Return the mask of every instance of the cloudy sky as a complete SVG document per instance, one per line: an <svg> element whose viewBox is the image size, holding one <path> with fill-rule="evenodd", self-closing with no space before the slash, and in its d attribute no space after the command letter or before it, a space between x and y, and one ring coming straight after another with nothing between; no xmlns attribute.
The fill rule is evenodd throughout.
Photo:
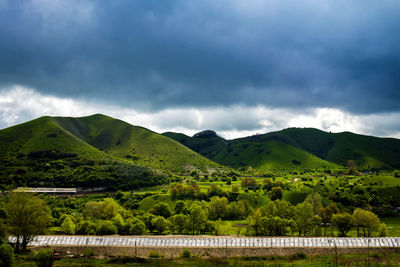
<svg viewBox="0 0 400 267"><path fill-rule="evenodd" d="M349 131L372 135L400 137L400 0L263 0L148 0L144 1L126 0L101 1L83 0L0 0L0 129L44 115L79 116L101 113L161 132L168 131L180 131L191 135L201 130L212 129L227 138L267 132L288 127L313 127L332 132Z"/></svg>

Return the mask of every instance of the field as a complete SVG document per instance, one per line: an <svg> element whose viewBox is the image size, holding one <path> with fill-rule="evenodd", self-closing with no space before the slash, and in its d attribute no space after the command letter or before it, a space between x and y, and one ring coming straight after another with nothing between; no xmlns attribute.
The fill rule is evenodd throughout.
<svg viewBox="0 0 400 267"><path fill-rule="evenodd" d="M58 267L99 266L121 267L126 266L139 267L169 267L180 266L185 267L194 266L203 267L226 266L244 267L257 266L267 266L284 267L305 266L318 267L335 266L336 259L334 255L324 256L309 256L302 254L298 254L290 257L279 257L281 256L264 257L228 258L230 259L220 258L214 258L200 259L196 257L189 259L184 258L176 259L138 259L126 257L124 258L117 258L106 260L102 260L89 258L88 263L84 258L76 259L63 259L55 262L53 266ZM371 266L399 266L400 258L400 254L381 254L373 253L369 258L366 254L361 255L353 254L339 255L338 260L338 266L368 266L368 261ZM34 262L26 259L25 257L19 256L16 261L16 265L25 267L36 266Z"/></svg>

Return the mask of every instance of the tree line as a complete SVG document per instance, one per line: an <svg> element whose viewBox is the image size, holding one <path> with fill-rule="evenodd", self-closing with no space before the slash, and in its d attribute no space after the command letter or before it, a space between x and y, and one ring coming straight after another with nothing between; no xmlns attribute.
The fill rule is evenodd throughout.
<svg viewBox="0 0 400 267"><path fill-rule="evenodd" d="M232 196L217 195L219 188L211 185L207 194L212 195L209 200L194 200L187 202L181 199L176 199L173 210L166 202L158 202L149 211L130 210L120 204L116 199L109 197L98 200L87 201L82 208L80 213L77 209L70 209L68 213L60 214L51 210L44 199L39 196L24 192L14 192L9 195L3 209L2 229L17 238L16 249L25 249L34 236L45 233L51 227L57 227L62 234L97 235L111 235L118 234L123 235L162 234L186 234L191 235L204 234L217 235L221 234L223 220L242 220L246 223L237 228L239 234L259 236L283 236L287 235L310 236L332 236L336 234L340 236L346 236L351 229L355 229L358 236L368 237L373 236L387 236L387 228L372 211L356 208L352 213L345 209L340 210L334 202L324 206L322 202L322 197L317 193L309 194L304 201L296 205L281 199L270 200L255 209L251 203L252 199L238 198L232 201ZM189 185L191 191L197 185Z"/></svg>

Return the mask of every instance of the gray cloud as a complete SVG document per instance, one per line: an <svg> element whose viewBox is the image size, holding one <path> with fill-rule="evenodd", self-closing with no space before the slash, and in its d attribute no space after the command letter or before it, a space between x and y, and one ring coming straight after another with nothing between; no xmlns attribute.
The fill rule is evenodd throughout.
<svg viewBox="0 0 400 267"><path fill-rule="evenodd" d="M44 115L57 116L86 116L98 113L103 113L113 117L121 119L135 125L142 126L160 133L168 131L181 132L190 135L206 129L213 129L223 136L229 139L274 131L289 127L312 127L327 131L338 132L347 131L378 136L387 136L400 138L400 127L396 122L400 121L400 112L395 112L382 114L356 115L336 109L326 108L293 109L287 108L269 108L261 106L234 106L214 108L207 107L199 108L170 108L157 111L145 112L132 108L128 108L95 101L85 101L68 98L55 97L39 93L32 89L16 86L17 87L5 88L0 91L0 129L30 120Z"/></svg>
<svg viewBox="0 0 400 267"><path fill-rule="evenodd" d="M292 0L274 1L214 1L192 1L184 0L164 1L14 0L0 2L0 85L5 86L17 84L34 88L40 92L57 96L97 100L148 111L182 107L208 107L240 105L262 105L274 108L306 108L325 107L336 108L359 114L383 113L400 110L400 37L397 30L400 25L400 4L397 0L366 1L296 1Z"/></svg>

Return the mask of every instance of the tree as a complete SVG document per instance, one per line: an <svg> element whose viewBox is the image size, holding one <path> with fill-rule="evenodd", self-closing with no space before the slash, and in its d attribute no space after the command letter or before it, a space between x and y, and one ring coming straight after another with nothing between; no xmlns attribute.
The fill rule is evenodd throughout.
<svg viewBox="0 0 400 267"><path fill-rule="evenodd" d="M208 190L208 197L210 197L210 198L214 196L220 196L221 194L222 189L216 184L213 183L208 189L207 192Z"/></svg>
<svg viewBox="0 0 400 267"><path fill-rule="evenodd" d="M146 227L145 223L141 220L137 218L133 218L133 219L129 221L126 225L128 225L129 226L128 233L132 235L141 235L145 233L146 231Z"/></svg>
<svg viewBox="0 0 400 267"><path fill-rule="evenodd" d="M111 221L107 220L103 221L99 221L96 228L96 233L99 235L112 235L117 234L117 228L113 225Z"/></svg>
<svg viewBox="0 0 400 267"><path fill-rule="evenodd" d="M102 212L103 214L102 219L109 220L110 220L114 217L121 211L122 211L122 208L114 199L110 198L105 198L103 201L103 208Z"/></svg>
<svg viewBox="0 0 400 267"><path fill-rule="evenodd" d="M24 192L14 192L10 194L8 202L5 206L5 210L7 214L7 218L9 226L9 232L17 237L16 249L18 252L20 239L22 236L22 247L25 251L29 242L37 235L44 233L52 219L49 208L42 199L30 193Z"/></svg>
<svg viewBox="0 0 400 267"><path fill-rule="evenodd" d="M83 212L85 216L86 217L95 219L110 220L118 214L122 212L124 210L123 209L114 199L110 198L106 198L102 201L90 201L85 204L85 208Z"/></svg>
<svg viewBox="0 0 400 267"><path fill-rule="evenodd" d="M227 210L227 207L229 203L228 199L224 197L221 198L217 196L215 196L210 199L209 208L209 218L212 220L216 220L220 218L224 218L226 214Z"/></svg>
<svg viewBox="0 0 400 267"><path fill-rule="evenodd" d="M381 223L378 230L379 236L380 237L384 237L388 236L388 233L387 228L385 223Z"/></svg>
<svg viewBox="0 0 400 267"><path fill-rule="evenodd" d="M306 202L311 204L313 208L313 212L314 214L318 214L319 210L323 207L322 202L322 197L316 192L309 194L305 200L305 202Z"/></svg>
<svg viewBox="0 0 400 267"><path fill-rule="evenodd" d="M246 178L242 178L241 182L241 186L242 188L253 189L253 190L257 187L257 183L255 179L250 177L244 177Z"/></svg>
<svg viewBox="0 0 400 267"><path fill-rule="evenodd" d="M142 221L145 223L146 229L147 229L151 232L154 232L154 228L152 224L152 221L155 217L156 219L156 216L150 213L146 213L141 216Z"/></svg>
<svg viewBox="0 0 400 267"><path fill-rule="evenodd" d="M366 237L370 237L372 233L379 230L380 222L380 221L377 215L370 211L364 210L357 208L353 213L352 217L353 219L353 223L357 228L357 233L359 237L360 236L359 229L360 227L363 231L363 236Z"/></svg>
<svg viewBox="0 0 400 267"><path fill-rule="evenodd" d="M336 204L331 204L326 207L322 208L320 208L319 212L319 216L321 217L323 228L324 226L324 236L326 236L326 230L327 226L331 223L333 214L335 214L339 212L339 210Z"/></svg>
<svg viewBox="0 0 400 267"><path fill-rule="evenodd" d="M172 233L177 234L183 234L183 233L185 229L185 225L187 220L187 216L183 214L176 214L176 215L169 217L168 220L170 221L171 225L171 229Z"/></svg>
<svg viewBox="0 0 400 267"><path fill-rule="evenodd" d="M149 212L154 215L159 216L163 216L161 217L167 218L171 216L171 212L167 203L163 202L160 202L156 204Z"/></svg>
<svg viewBox="0 0 400 267"><path fill-rule="evenodd" d="M14 261L14 255L13 248L8 244L4 244L0 245L0 266L7 267L12 266L12 265Z"/></svg>
<svg viewBox="0 0 400 267"><path fill-rule="evenodd" d="M124 230L125 222L123 218L120 214L117 214L111 221L113 224L117 229L119 234L121 234Z"/></svg>
<svg viewBox="0 0 400 267"><path fill-rule="evenodd" d="M181 200L178 200L175 204L174 213L177 214L185 214L187 211L185 206L185 202Z"/></svg>
<svg viewBox="0 0 400 267"><path fill-rule="evenodd" d="M72 217L66 217L61 225L61 227L62 231L66 234L72 235L75 234L76 225L75 224L71 218Z"/></svg>
<svg viewBox="0 0 400 267"><path fill-rule="evenodd" d="M197 232L201 232L205 227L207 220L207 215L202 206L201 206L195 202L191 205L191 206L189 210L189 222L188 226L189 230L193 235Z"/></svg>
<svg viewBox="0 0 400 267"><path fill-rule="evenodd" d="M270 192L270 199L273 200L281 199L283 195L283 191L281 187L277 186L279 187L273 187Z"/></svg>
<svg viewBox="0 0 400 267"><path fill-rule="evenodd" d="M242 199L238 201L237 200L238 211L242 218L247 218L250 213L251 215L252 209L250 202L246 199Z"/></svg>
<svg viewBox="0 0 400 267"><path fill-rule="evenodd" d="M157 233L161 235L165 232L169 230L170 226L170 222L163 217L161 216L157 216L157 217L153 219L151 223L152 223L153 227L156 232Z"/></svg>
<svg viewBox="0 0 400 267"><path fill-rule="evenodd" d="M103 218L102 217L103 209L103 203L99 201L90 201L85 204L85 207L83 211L84 216L88 218L99 219Z"/></svg>
<svg viewBox="0 0 400 267"><path fill-rule="evenodd" d="M310 233L314 225L313 214L313 208L311 204L305 202L298 204L295 209L296 223L299 233L300 237L302 233L305 237L308 233Z"/></svg>
<svg viewBox="0 0 400 267"><path fill-rule="evenodd" d="M348 173L351 174L356 174L357 172L357 166L355 161L353 160L349 160L347 161Z"/></svg>
<svg viewBox="0 0 400 267"><path fill-rule="evenodd" d="M262 214L260 210L261 209L256 209L253 214L249 217L249 228L250 226L253 230L256 236L260 235L262 230Z"/></svg>
<svg viewBox="0 0 400 267"><path fill-rule="evenodd" d="M77 227L76 228L76 234L85 235L95 235L96 233L96 223L95 223L91 221L84 220L79 222Z"/></svg>
<svg viewBox="0 0 400 267"><path fill-rule="evenodd" d="M272 188L273 187L273 183L272 183L271 179L267 178L268 179L264 179L263 182L263 187L262 185L263 190L264 190L269 192Z"/></svg>
<svg viewBox="0 0 400 267"><path fill-rule="evenodd" d="M332 216L332 222L335 226L339 232L339 236L343 236L342 237L346 236L349 231L351 230L352 224L352 217L349 213L345 212L341 213L335 214Z"/></svg>

